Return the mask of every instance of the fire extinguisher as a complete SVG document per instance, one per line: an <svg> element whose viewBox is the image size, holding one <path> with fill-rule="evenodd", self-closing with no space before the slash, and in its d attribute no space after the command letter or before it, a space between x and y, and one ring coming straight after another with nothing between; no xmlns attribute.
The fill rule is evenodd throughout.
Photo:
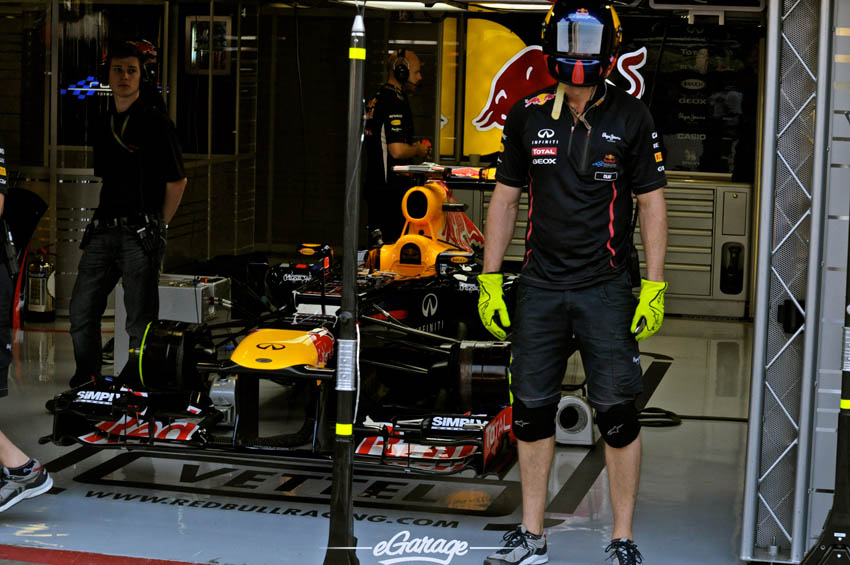
<svg viewBox="0 0 850 565"><path fill-rule="evenodd" d="M35 322L51 322L55 320L55 268L47 259L46 249L42 248L34 260L30 262L27 268L26 319Z"/></svg>

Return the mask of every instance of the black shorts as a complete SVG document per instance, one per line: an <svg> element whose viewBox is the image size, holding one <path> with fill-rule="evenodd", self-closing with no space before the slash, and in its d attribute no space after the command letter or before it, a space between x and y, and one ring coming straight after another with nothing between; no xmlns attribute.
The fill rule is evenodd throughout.
<svg viewBox="0 0 850 565"><path fill-rule="evenodd" d="M605 411L608 407L633 400L643 389L639 347L629 330L638 300L633 295L629 275L625 272L614 279L579 289L555 290L529 286L520 280L512 339L511 392L529 407L538 407L558 402L561 397L561 386L570 353L569 340L576 339L587 378L588 400L593 407Z"/></svg>

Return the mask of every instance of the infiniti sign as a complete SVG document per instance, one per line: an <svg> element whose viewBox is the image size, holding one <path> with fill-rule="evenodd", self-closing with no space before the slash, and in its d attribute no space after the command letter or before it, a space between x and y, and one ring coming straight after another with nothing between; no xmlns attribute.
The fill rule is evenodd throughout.
<svg viewBox="0 0 850 565"><path fill-rule="evenodd" d="M438 307L438 299L436 295L432 293L428 293L423 299L422 304L422 313L424 317L429 318L435 315L437 311Z"/></svg>
<svg viewBox="0 0 850 565"><path fill-rule="evenodd" d="M539 138L548 139L554 137L554 131L551 129L545 128L547 129L543 129L539 130L538 135Z"/></svg>

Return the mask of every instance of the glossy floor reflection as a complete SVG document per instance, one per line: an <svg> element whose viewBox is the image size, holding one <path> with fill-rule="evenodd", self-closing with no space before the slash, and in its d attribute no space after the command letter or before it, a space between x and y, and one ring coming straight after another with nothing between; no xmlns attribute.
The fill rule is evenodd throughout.
<svg viewBox="0 0 850 565"><path fill-rule="evenodd" d="M32 328L15 333L15 362L10 373L10 397L0 400L2 430L32 455L60 470L53 473L55 486L51 493L22 502L0 515L0 563L118 563L321 564L324 558L331 468L311 461L287 461L209 454L170 455L38 445L38 438L51 432L52 418L44 409L44 401L63 389L74 367L66 319ZM693 417L677 427L643 429L644 460L635 526L636 540L648 564L736 564L744 473L752 327L749 323L669 318L660 333L644 343L642 365L648 370L658 355L672 358L647 404ZM481 564L491 547L499 545L504 528L520 520L518 469L513 468L503 477L420 477L397 473L359 472L354 479L355 530L360 564L375 564L394 558L379 551L391 539L431 537L467 542L466 552L441 556L443 564ZM550 564L604 563L603 549L610 539L611 512L600 448L558 447L550 483L550 500L547 513ZM571 360L567 380L581 379L580 362Z"/></svg>

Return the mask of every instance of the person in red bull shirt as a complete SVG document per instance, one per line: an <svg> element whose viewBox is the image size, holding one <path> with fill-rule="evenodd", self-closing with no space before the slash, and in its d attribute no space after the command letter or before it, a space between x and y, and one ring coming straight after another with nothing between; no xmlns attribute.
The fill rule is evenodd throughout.
<svg viewBox="0 0 850 565"><path fill-rule="evenodd" d="M590 404L597 410L597 424L604 440L614 523L611 542L605 549L608 559L619 565L633 565L644 561L634 541L632 523L640 470L641 446L636 399L643 389L638 342L659 331L664 313L664 265L667 235L666 206L663 191L666 181L659 139L647 108L640 101L605 81L616 60L621 32L615 10L606 4L577 0L558 0L545 19L542 42L548 70L559 83L514 104L506 119L496 176L497 183L488 210L483 274L478 277L480 289L479 310L484 326L499 339L506 339L505 328L512 327L511 390L513 397L513 430L517 438L523 497L522 524L504 536L504 548L486 557L485 565L529 565L549 562L543 524L549 474L554 455L555 418L572 339L582 356ZM512 326L502 293L501 262L514 231L521 191L527 190L529 199L525 257L519 281L516 310ZM638 300L633 296L630 270L632 195L637 199L647 269Z"/></svg>
<svg viewBox="0 0 850 565"><path fill-rule="evenodd" d="M401 206L404 193L410 186L409 178L394 174L392 166L409 164L412 159L426 157L430 152L431 146L429 142L414 142L413 119L407 95L415 91L422 79L420 60L412 51L400 49L389 57L387 63L389 78L367 104L365 139L367 155L365 193L368 209L368 227L370 232L380 228L384 240L389 242L398 238L403 225Z"/></svg>

